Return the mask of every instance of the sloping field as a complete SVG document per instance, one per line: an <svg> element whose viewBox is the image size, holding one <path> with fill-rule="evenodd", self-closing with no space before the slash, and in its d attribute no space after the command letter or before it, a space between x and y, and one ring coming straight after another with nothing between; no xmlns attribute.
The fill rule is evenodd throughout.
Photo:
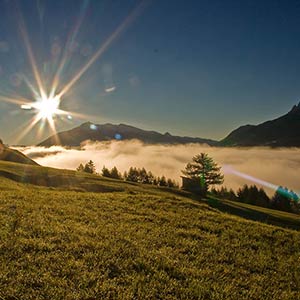
<svg viewBox="0 0 300 300"><path fill-rule="evenodd" d="M73 191L18 183L0 176L0 299L175 299L299 299L300 291L300 232L247 220L220 212L215 209L184 197L155 188L136 186L117 181L98 179L104 187L119 187L120 191L100 193ZM15 174L20 176L23 171L15 169ZM6 172L15 167L6 165ZM69 171L61 171L71 177ZM48 176L54 171L49 169Z"/></svg>

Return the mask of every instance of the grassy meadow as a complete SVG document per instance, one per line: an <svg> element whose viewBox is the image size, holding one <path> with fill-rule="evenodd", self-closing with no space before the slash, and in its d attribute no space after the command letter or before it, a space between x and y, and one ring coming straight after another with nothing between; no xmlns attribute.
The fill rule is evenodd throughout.
<svg viewBox="0 0 300 300"><path fill-rule="evenodd" d="M0 162L0 244L0 299L80 299L84 300L113 299L300 299L300 231L284 228L246 219L221 210L209 201L205 202L191 199L188 194L160 188L128 183L70 171ZM298 222L295 216L290 216L289 223L294 221Z"/></svg>

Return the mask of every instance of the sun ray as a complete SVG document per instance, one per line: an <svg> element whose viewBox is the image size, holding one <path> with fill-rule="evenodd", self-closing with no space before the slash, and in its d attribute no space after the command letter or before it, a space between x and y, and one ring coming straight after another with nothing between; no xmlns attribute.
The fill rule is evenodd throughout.
<svg viewBox="0 0 300 300"><path fill-rule="evenodd" d="M132 23L145 7L145 1L143 1L139 3L139 4L126 18L117 28L106 40L94 54L90 59L77 73L64 87L59 94L60 98L70 90L70 89L82 76L94 63L108 48L115 39Z"/></svg>
<svg viewBox="0 0 300 300"><path fill-rule="evenodd" d="M38 115L36 115L31 118L26 126L22 125L21 132L16 138L15 140L15 144L18 144L29 132L29 131L33 129L36 124L40 121L40 117L39 119Z"/></svg>
<svg viewBox="0 0 300 300"><path fill-rule="evenodd" d="M31 92L34 99L30 100L24 97L0 95L0 100L18 105L24 110L29 110L35 114L24 127L24 123L21 129L23 131L18 135L17 140L20 141L26 135L40 122L40 125L37 134L41 135L45 126L48 125L52 133L56 133L56 116L65 115L69 121L74 117L81 119L92 119L97 120L100 116L93 116L85 114L63 110L59 108L62 98L95 62L110 46L131 23L132 23L145 7L146 0L142 0L125 19L105 41L88 61L57 94L57 89L60 84L60 78L66 63L69 57L70 47L74 41L79 31L85 15L89 0L85 0L82 6L82 10L74 27L67 39L60 63L55 73L50 87L50 91L45 89L35 56L32 48L24 19L20 7L16 4L16 11L18 19L18 25L21 36L24 43L30 65L32 70L35 83L34 85L24 74L23 77L24 81Z"/></svg>
<svg viewBox="0 0 300 300"><path fill-rule="evenodd" d="M38 92L31 82L29 80L24 74L23 77L24 81L31 91L34 97L36 98L40 97L39 93Z"/></svg>
<svg viewBox="0 0 300 300"><path fill-rule="evenodd" d="M19 99L7 96L1 95L0 96L0 101L3 101L9 103L20 105L20 106L26 104L30 104L30 100L27 99L23 97L19 97Z"/></svg>
<svg viewBox="0 0 300 300"><path fill-rule="evenodd" d="M77 35L84 19L87 7L88 7L89 1L90 0L85 0L82 5L82 7L78 20L75 25L73 29L70 33L65 44L65 47L62 59L54 76L52 84L50 93L50 97L52 97L55 95L59 82L60 77L66 63L68 55L70 52L70 47L74 42Z"/></svg>
<svg viewBox="0 0 300 300"><path fill-rule="evenodd" d="M18 6L16 7L19 24L19 28L22 38L24 42L27 53L32 70L39 90L41 96L45 98L46 95L42 82L40 74L38 70L37 64L32 50L27 31L25 22L23 18L23 16L19 7Z"/></svg>
<svg viewBox="0 0 300 300"><path fill-rule="evenodd" d="M261 185L268 188L275 190L277 190L278 187L279 186L272 183L268 182L245 173L239 171L228 165L224 165L222 168L225 174L232 174L242 178L253 182Z"/></svg>

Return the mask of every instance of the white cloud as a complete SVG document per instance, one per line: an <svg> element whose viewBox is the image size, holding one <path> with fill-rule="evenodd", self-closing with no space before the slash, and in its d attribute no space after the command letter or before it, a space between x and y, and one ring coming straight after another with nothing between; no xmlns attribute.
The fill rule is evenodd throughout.
<svg viewBox="0 0 300 300"><path fill-rule="evenodd" d="M108 93L112 92L116 90L116 86L112 86L112 87L107 88L106 87L105 92Z"/></svg>
<svg viewBox="0 0 300 300"><path fill-rule="evenodd" d="M109 142L100 142L92 143L88 142L80 149L72 149L56 146L50 148L36 147L31 147L19 148L20 151L29 156L42 165L59 168L74 169L81 163L84 163L91 159L95 164L99 173L104 165L109 168L116 166L122 172L129 169L130 166L139 167L144 167L148 170L151 170L156 176L163 175L172 178L180 182L181 171L194 155L203 152L208 153L215 161L221 165L229 165L239 171L276 185L286 186L296 192L300 190L299 172L300 166L300 149L292 148L273 149L267 148L223 148L211 147L199 144L177 145L148 145L144 144L139 141L113 141ZM225 174L225 186L236 189L245 183L251 184L251 182L231 174ZM269 191L270 194L274 191Z"/></svg>

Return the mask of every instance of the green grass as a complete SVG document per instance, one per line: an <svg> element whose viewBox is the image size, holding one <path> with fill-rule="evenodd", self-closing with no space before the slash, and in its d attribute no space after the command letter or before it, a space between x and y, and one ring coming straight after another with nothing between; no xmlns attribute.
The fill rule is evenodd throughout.
<svg viewBox="0 0 300 300"><path fill-rule="evenodd" d="M61 175L69 178L68 182L72 184L83 177L85 182L116 189L112 192L98 193L71 190L66 184L56 186L46 187L13 181L0 176L0 299L81 299L85 300L100 299L299 299L300 287L300 233L295 230L286 229L248 220L222 212L206 204L195 201L167 190L103 179L67 171L59 171ZM24 174L24 167L14 164L0 163L0 171L13 172L21 178ZM46 178L58 172L54 169L41 169L36 169L36 174ZM30 176L34 177L34 167L31 167Z"/></svg>
<svg viewBox="0 0 300 300"><path fill-rule="evenodd" d="M47 167L35 166L17 163L2 161L0 159L0 176L11 179L15 181L40 186L51 187L63 190L69 190L85 192L135 192L137 191L150 193L165 192L169 192L186 196L190 195L189 193L175 189L169 188L161 188L149 185L122 181L91 174L69 170L51 168Z"/></svg>
<svg viewBox="0 0 300 300"><path fill-rule="evenodd" d="M202 200L207 203L212 207L224 212L232 214L237 215L244 218L258 221L273 225L280 226L293 229L300 230L300 215L292 213L271 209L244 203L222 199L220 199L213 197L209 197L208 199Z"/></svg>

